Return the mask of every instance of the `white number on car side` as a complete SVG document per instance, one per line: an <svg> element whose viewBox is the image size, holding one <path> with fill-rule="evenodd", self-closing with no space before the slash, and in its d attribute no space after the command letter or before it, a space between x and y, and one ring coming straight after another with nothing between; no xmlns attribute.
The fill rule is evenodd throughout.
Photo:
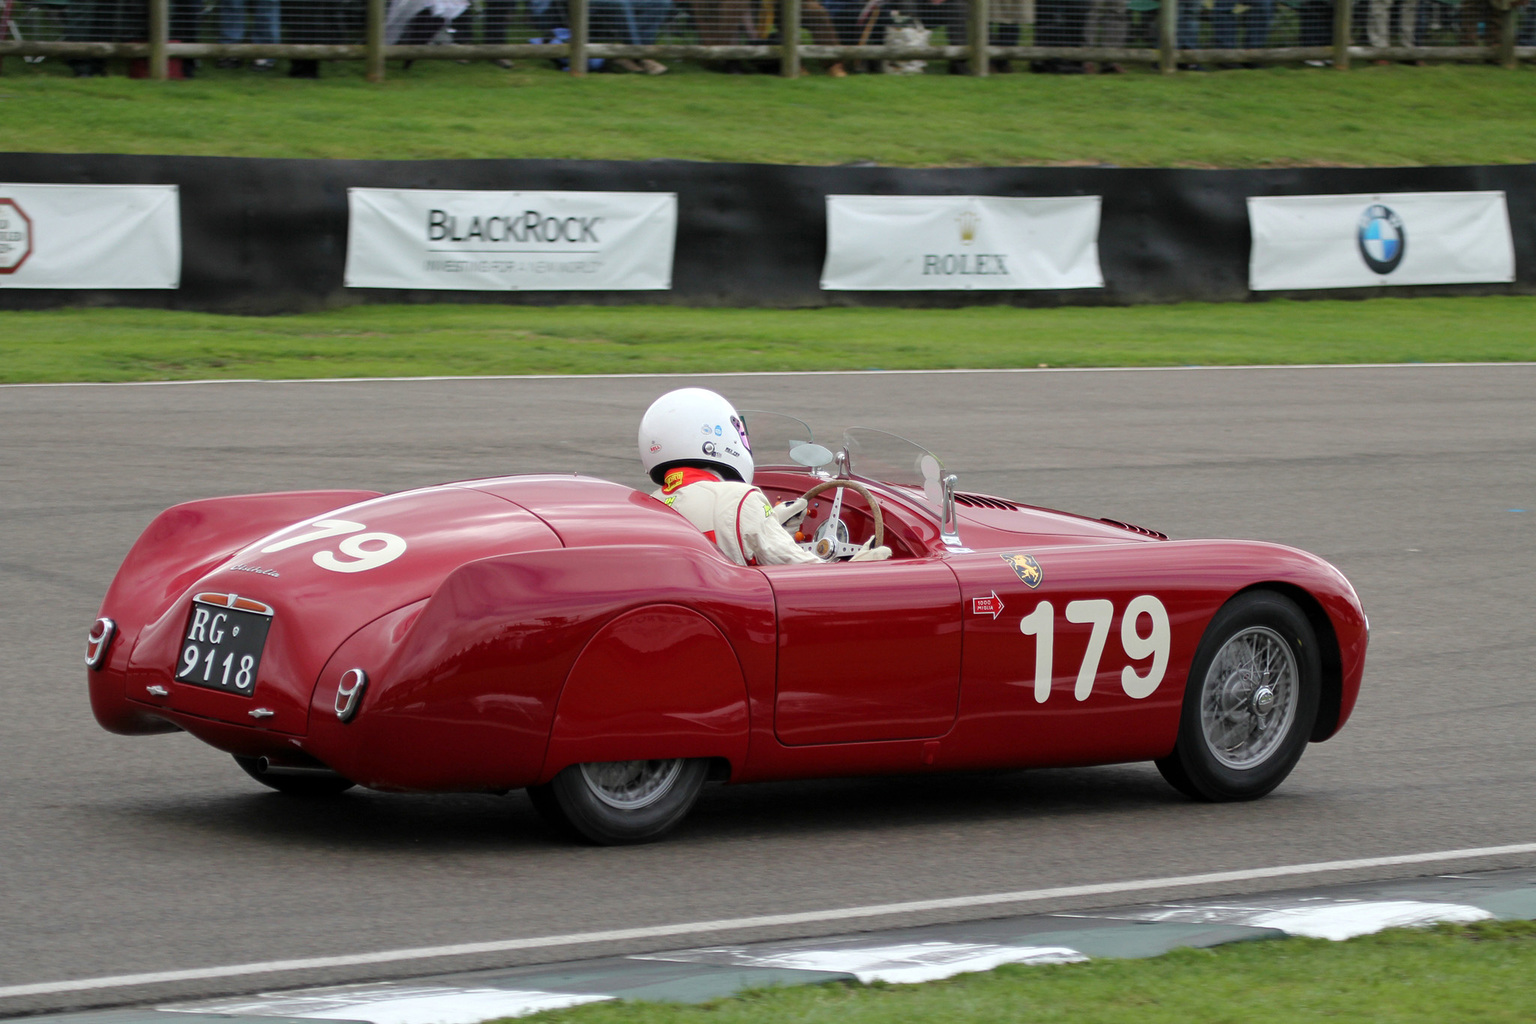
<svg viewBox="0 0 1536 1024"><path fill-rule="evenodd" d="M1154 692L1164 677L1171 648L1171 630L1166 609L1154 595L1142 595L1131 600L1127 605L1121 622L1121 643L1128 657L1137 662L1151 656L1152 662L1146 676L1140 676L1130 664L1123 668L1121 678L1123 691L1132 699L1142 699ZM1151 619L1151 630L1149 636L1141 637L1139 630L1140 618L1144 615Z"/></svg>
<svg viewBox="0 0 1536 1024"><path fill-rule="evenodd" d="M1155 595L1139 595L1128 602L1121 619L1120 638L1124 654L1133 661L1153 660L1144 676L1129 664L1121 670L1121 684L1125 694L1133 699L1143 699L1155 692L1165 675L1172 643L1169 619L1163 603ZM1106 598L1071 601L1065 608L1065 619L1071 623L1092 625L1087 645L1075 682L1074 695L1078 701L1086 700L1091 694L1114 615L1114 603ZM1054 668L1054 609L1050 601L1041 601L1020 623L1021 634L1036 637L1034 695L1036 702L1044 703L1050 694ZM1143 617L1151 619L1150 633L1142 636L1140 624Z"/></svg>
<svg viewBox="0 0 1536 1024"><path fill-rule="evenodd" d="M273 553L313 541L327 540L334 537L345 537L336 544L337 551L322 550L312 555L312 561L321 568L336 572L353 573L377 568L394 560L407 550L407 542L397 535L384 532L362 532L368 530L364 524L338 519L323 519L307 524L315 528L307 532L269 544L261 549L261 553Z"/></svg>
<svg viewBox="0 0 1536 1024"><path fill-rule="evenodd" d="M1041 601L1035 610L1021 620L1020 629L1023 634L1036 636L1035 680L1034 695L1037 702L1045 702L1049 697L1053 672L1053 622L1054 610L1050 601Z"/></svg>
<svg viewBox="0 0 1536 1024"><path fill-rule="evenodd" d="M1092 628L1082 664L1079 669L1074 691L1075 698L1079 701L1086 700L1091 693L1105 645L1114 611L1113 603L1106 599L1072 601L1066 607L1065 616L1068 621L1075 624L1092 623Z"/></svg>

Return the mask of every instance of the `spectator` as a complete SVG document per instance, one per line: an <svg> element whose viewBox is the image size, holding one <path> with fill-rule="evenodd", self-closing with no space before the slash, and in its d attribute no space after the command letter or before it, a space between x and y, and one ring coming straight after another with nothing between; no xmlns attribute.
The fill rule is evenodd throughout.
<svg viewBox="0 0 1536 1024"><path fill-rule="evenodd" d="M823 6L838 38L842 45L879 45L883 40L885 27L889 22L889 16L881 0L821 0ZM959 29L951 30L950 39L952 45L957 38L956 31L963 33L964 13L962 0L922 0L917 13L927 29L936 29L940 27L951 28L953 9L960 9Z"/></svg>
<svg viewBox="0 0 1536 1024"><path fill-rule="evenodd" d="M1027 21L1028 15L1026 0L993 0L990 11L993 24L989 34L989 44L996 46L1015 46L1019 44L1023 24ZM1011 71L1011 62L1005 58L994 58L991 65L991 71L1003 73ZM1118 0L1123 6L1124 0Z"/></svg>
<svg viewBox="0 0 1536 1024"><path fill-rule="evenodd" d="M1274 0L1240 0L1247 6L1241 20L1243 38L1242 47L1250 49L1262 49L1268 45L1268 34L1274 11ZM1215 0L1212 15L1214 44L1217 49L1237 49L1239 44L1238 39L1239 20L1234 8L1239 0ZM1377 3L1390 4L1393 0L1369 0L1373 5ZM1414 3L1418 0L1404 0Z"/></svg>
<svg viewBox="0 0 1536 1024"><path fill-rule="evenodd" d="M1321 47L1331 45L1333 36L1333 0L1304 0L1298 10L1299 28L1299 45L1303 47ZM1309 60L1309 64L1318 63Z"/></svg>
<svg viewBox="0 0 1536 1024"><path fill-rule="evenodd" d="M501 45L506 44L514 6L514 0L486 0L482 9L481 42L488 45ZM505 58L493 58L492 63L499 68L510 69L514 66L512 60Z"/></svg>
<svg viewBox="0 0 1536 1024"><path fill-rule="evenodd" d="M1460 26L1459 41L1461 46L1473 46L1497 43L1497 32L1498 18L1490 0L1460 0Z"/></svg>
<svg viewBox="0 0 1536 1024"><path fill-rule="evenodd" d="M836 46L840 41L828 9L818 0L803 0L801 18L805 29L809 31L813 43L817 45ZM846 66L840 61L833 61L826 66L829 76L837 78L847 77Z"/></svg>
<svg viewBox="0 0 1536 1024"><path fill-rule="evenodd" d="M64 38L68 41L93 42L113 42L123 38L121 27L121 6L118 0L71 0L64 10ZM107 72L105 58L69 58L68 63L76 77L104 76Z"/></svg>
<svg viewBox="0 0 1536 1024"><path fill-rule="evenodd" d="M1089 0L1036 0L1035 43L1043 47L1079 47L1084 45L1089 5ZM1082 73L1082 62L1058 59L1033 62L1031 71L1051 73Z"/></svg>
<svg viewBox="0 0 1536 1024"><path fill-rule="evenodd" d="M662 26L673 11L673 0L589 0L589 39L593 42L617 42L638 45L654 45ZM564 0L530 0L529 11L531 21L544 37L555 39L563 32L569 32L567 7ZM637 61L625 58L613 60L611 65L626 71L656 75L666 73L667 67L658 61L647 58ZM735 41L728 34L716 40L717 45ZM700 33L704 37L705 31L701 24Z"/></svg>
<svg viewBox="0 0 1536 1024"><path fill-rule="evenodd" d="M361 40L366 8L356 0L282 0L280 16L281 30L286 42L299 45L320 44L340 44ZM290 60L289 77L314 79L319 77L319 63L318 59L301 58Z"/></svg>
<svg viewBox="0 0 1536 1024"><path fill-rule="evenodd" d="M1176 49L1181 50L1192 50L1200 47L1200 20L1202 9L1201 0L1178 0L1176 38ZM1202 65L1192 62L1179 64L1179 67L1186 70L1202 71L1206 70Z"/></svg>
<svg viewBox="0 0 1536 1024"><path fill-rule="evenodd" d="M1399 45L1406 47L1415 46L1415 31L1418 15L1418 0L1369 0L1367 35L1369 45L1374 48L1386 48L1391 45L1390 30L1394 5L1398 8ZM1378 64L1386 64L1386 60L1378 60Z"/></svg>
<svg viewBox="0 0 1536 1024"><path fill-rule="evenodd" d="M673 11L673 0L590 0L589 11L591 41L647 46L655 43L662 27ZM664 74L668 69L663 63L650 58L633 59L621 58L613 61L614 65L622 70L653 75Z"/></svg>
<svg viewBox="0 0 1536 1024"><path fill-rule="evenodd" d="M446 29L452 35L454 21L468 8L468 0L390 0L385 21L385 44L390 45L426 45ZM414 62L407 60L403 65L407 68Z"/></svg>
<svg viewBox="0 0 1536 1024"><path fill-rule="evenodd" d="M252 44L275 44L280 42L281 35L280 0L219 0L220 24L220 42L224 44L240 44L245 42L248 33ZM258 58L251 63L255 70L272 70L275 66L275 60L268 58ZM238 68L243 63L237 58L225 57L216 62L220 68Z"/></svg>
<svg viewBox="0 0 1536 1024"><path fill-rule="evenodd" d="M1091 0L1086 31L1086 41L1089 46L1112 48L1123 48L1126 44L1129 25L1129 14L1125 0ZM1118 63L1110 62L1103 63L1089 62L1083 66L1088 73L1119 73L1124 70Z"/></svg>

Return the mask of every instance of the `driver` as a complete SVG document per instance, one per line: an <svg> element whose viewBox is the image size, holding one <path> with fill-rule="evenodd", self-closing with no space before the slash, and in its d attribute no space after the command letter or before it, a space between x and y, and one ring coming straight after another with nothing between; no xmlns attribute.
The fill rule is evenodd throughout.
<svg viewBox="0 0 1536 1024"><path fill-rule="evenodd" d="M652 495L669 505L700 529L730 559L741 566L821 562L817 556L799 546L782 524L805 510L804 498L773 508L762 491L751 485L754 463L746 428L733 406L721 395L703 388L684 388L662 395L646 410L639 428L638 443L642 467L661 488ZM887 559L891 554L890 547L871 547L870 542L850 559L854 561Z"/></svg>

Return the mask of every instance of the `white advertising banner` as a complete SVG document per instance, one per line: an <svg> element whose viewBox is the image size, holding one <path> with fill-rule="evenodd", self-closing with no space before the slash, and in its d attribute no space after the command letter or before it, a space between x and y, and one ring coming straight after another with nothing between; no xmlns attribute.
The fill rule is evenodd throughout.
<svg viewBox="0 0 1536 1024"><path fill-rule="evenodd" d="M1514 248L1505 195L1502 191L1254 197L1247 200L1252 237L1250 260L1250 288L1255 291L1292 290L1443 284L1512 282L1515 277Z"/></svg>
<svg viewBox="0 0 1536 1024"><path fill-rule="evenodd" d="M975 196L904 196L828 195L827 200L828 248L820 286L825 290L998 290L1099 288L1104 285L1097 249L1101 202L1099 196L1030 198Z"/></svg>
<svg viewBox="0 0 1536 1024"><path fill-rule="evenodd" d="M671 284L677 217L676 193L447 190L353 188L349 190L349 232L344 279L347 287L452 290L668 290Z"/></svg>
<svg viewBox="0 0 1536 1024"><path fill-rule="evenodd" d="M85 289L174 289L180 286L181 250L178 188L174 185L77 185L0 183L0 288Z"/></svg>

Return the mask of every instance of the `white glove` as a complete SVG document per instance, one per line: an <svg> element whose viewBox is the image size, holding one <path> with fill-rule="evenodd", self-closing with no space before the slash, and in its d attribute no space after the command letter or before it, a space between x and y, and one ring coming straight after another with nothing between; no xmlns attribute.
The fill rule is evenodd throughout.
<svg viewBox="0 0 1536 1024"><path fill-rule="evenodd" d="M804 515L808 506L805 498L799 498L792 501L782 502L772 507L772 515L785 529L793 532L803 519Z"/></svg>
<svg viewBox="0 0 1536 1024"><path fill-rule="evenodd" d="M869 538L864 544L849 560L851 562L884 560L891 558L892 552L888 546L873 547L873 538Z"/></svg>

